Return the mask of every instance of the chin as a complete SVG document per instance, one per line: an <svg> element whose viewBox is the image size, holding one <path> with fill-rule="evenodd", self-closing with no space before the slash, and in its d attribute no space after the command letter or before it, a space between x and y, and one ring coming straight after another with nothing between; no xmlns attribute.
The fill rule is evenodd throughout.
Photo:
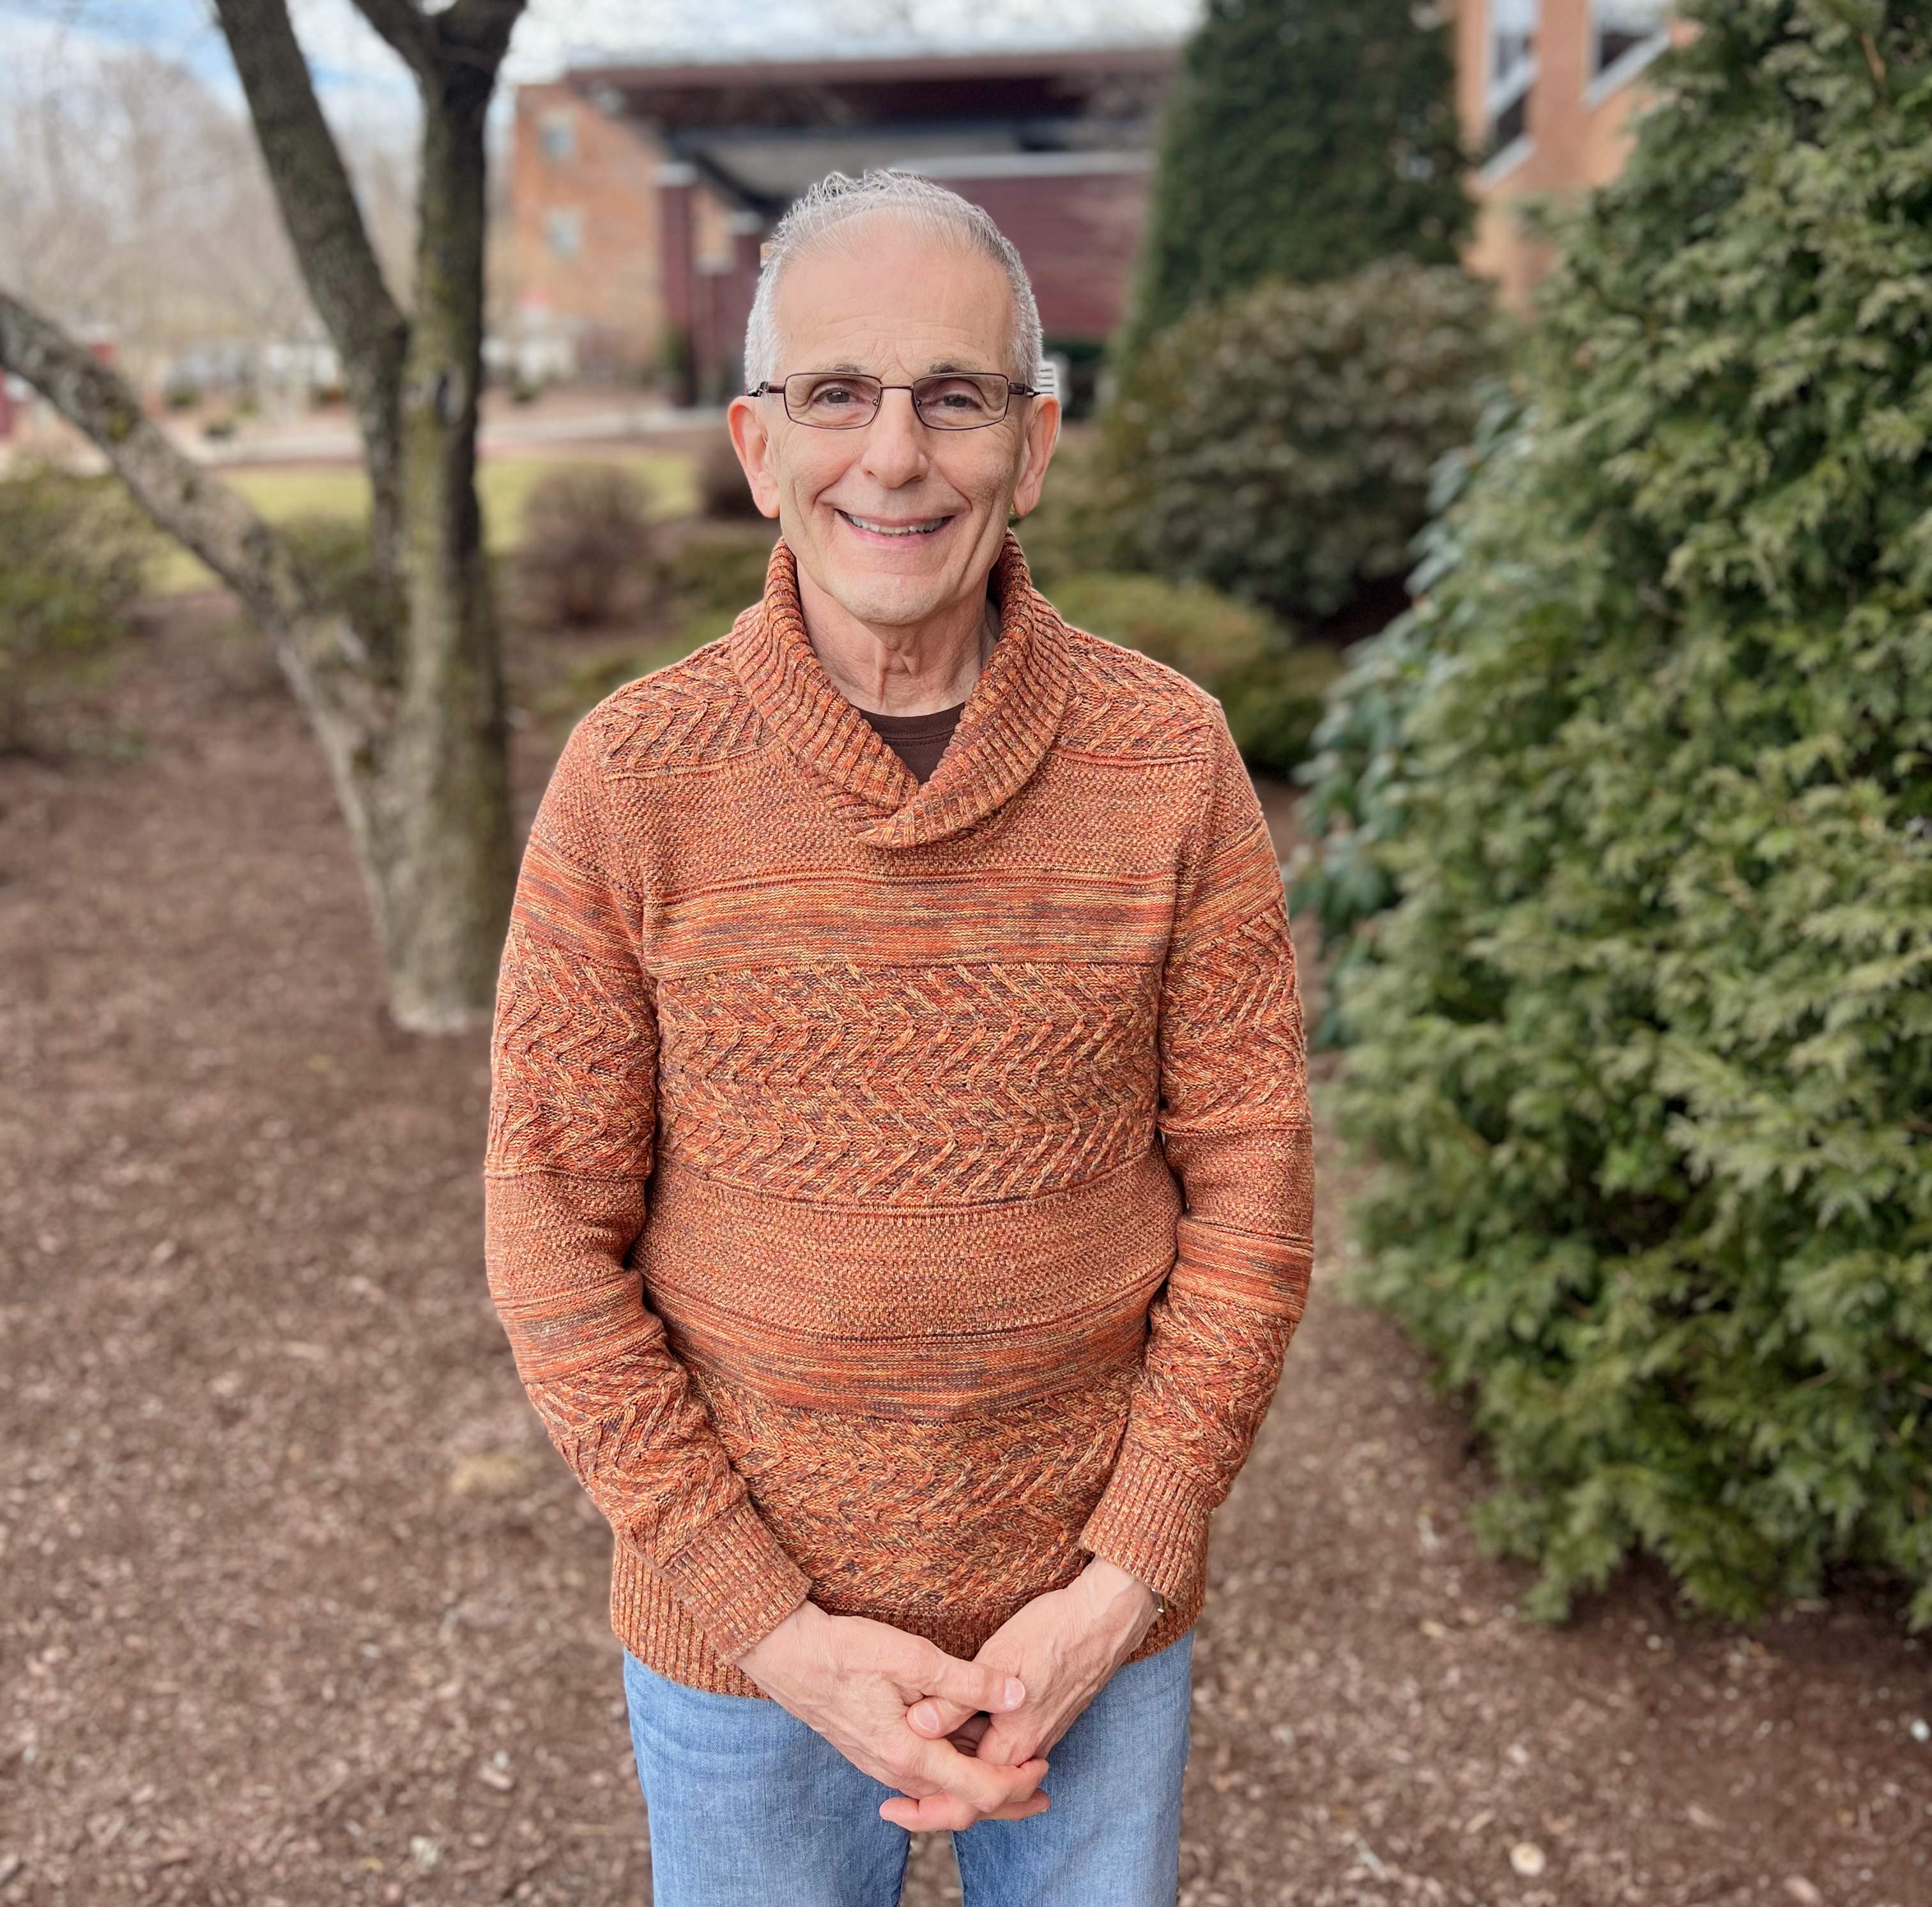
<svg viewBox="0 0 1932 1907"><path fill-rule="evenodd" d="M841 563L830 579L830 591L847 613L862 622L890 626L920 622L943 610L954 593L947 586L950 579L938 575L920 576L871 571L856 565Z"/></svg>
<svg viewBox="0 0 1932 1907"><path fill-rule="evenodd" d="M860 622L922 622L949 603L958 582L938 550L933 550L933 562L914 570L893 553L883 562L867 562L868 550L840 550L829 567L827 595L835 598L848 616L857 616Z"/></svg>

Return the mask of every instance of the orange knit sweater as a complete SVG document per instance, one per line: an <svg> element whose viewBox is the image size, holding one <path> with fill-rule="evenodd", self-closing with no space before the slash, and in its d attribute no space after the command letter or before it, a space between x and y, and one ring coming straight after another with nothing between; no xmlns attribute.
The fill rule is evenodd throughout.
<svg viewBox="0 0 1932 1907"><path fill-rule="evenodd" d="M488 1171L490 1282L523 1378L550 1434L616 1532L612 1621L622 1642L660 1673L710 1691L757 1693L733 1663L802 1600L890 1622L967 1658L1020 1606L1102 1555L1162 1592L1170 1606L1141 1652L1162 1648L1195 1621L1203 1594L1208 1520L1249 1451L1304 1303L1311 1265L1312 1153L1300 1012L1277 860L1217 705L1172 670L1064 625L1038 595L1010 538L993 577L1002 632L938 769L923 787L830 682L806 639L790 552L776 549L764 598L720 641L614 694L578 725L556 770L526 853L499 991Z"/></svg>

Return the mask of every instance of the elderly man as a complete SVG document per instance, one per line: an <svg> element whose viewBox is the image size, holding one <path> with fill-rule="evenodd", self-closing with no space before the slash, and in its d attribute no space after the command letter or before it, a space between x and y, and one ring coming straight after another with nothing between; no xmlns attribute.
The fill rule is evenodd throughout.
<svg viewBox="0 0 1932 1907"><path fill-rule="evenodd" d="M782 525L763 597L721 641L612 695L572 736L532 830L501 976L488 1172L491 1288L536 1408L616 1534L613 1597L660 1907L882 1907L898 1898L911 1831L952 1830L968 1903L1148 1907L1174 1898L1192 1630L1202 1604L1208 1519L1246 1456L1303 1306L1311 1264L1312 1148L1294 964L1276 856L1217 705L1170 670L1066 625L1034 588L1007 523L1037 504L1060 418L1040 379L1040 320L1019 257L981 210L928 182L886 174L826 181L780 224L759 285L731 435L760 508Z"/></svg>

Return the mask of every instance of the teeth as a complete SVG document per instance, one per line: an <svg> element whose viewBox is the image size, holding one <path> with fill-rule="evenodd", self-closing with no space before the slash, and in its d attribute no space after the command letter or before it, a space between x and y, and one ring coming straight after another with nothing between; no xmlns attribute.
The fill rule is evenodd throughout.
<svg viewBox="0 0 1932 1907"><path fill-rule="evenodd" d="M944 525L946 519L943 517L918 524L891 524L873 522L847 511L848 518L856 526L872 532L896 536L908 536L932 534Z"/></svg>

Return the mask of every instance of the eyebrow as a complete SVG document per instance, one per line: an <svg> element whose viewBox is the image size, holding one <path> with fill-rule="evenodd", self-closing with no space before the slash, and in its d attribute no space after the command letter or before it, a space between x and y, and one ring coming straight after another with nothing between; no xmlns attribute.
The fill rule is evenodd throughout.
<svg viewBox="0 0 1932 1907"><path fill-rule="evenodd" d="M986 374L980 367L966 364L950 359L929 363L927 372L915 375L928 376L968 373L976 375ZM848 359L818 367L817 375L875 376L879 374L868 370L856 362Z"/></svg>

